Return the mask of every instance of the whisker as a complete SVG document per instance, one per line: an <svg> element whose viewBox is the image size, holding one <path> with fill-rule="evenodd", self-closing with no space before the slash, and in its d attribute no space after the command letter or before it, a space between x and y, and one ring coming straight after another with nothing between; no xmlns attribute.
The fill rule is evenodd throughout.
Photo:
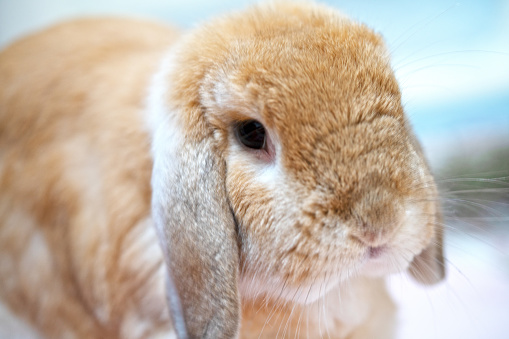
<svg viewBox="0 0 509 339"><path fill-rule="evenodd" d="M301 286L299 286L296 290L291 299L293 306L290 314L289 314L283 330L283 336L284 338L285 330L289 322L291 316L297 304L295 301L295 298L301 289ZM283 322L280 322L277 333L276 334L276 338L278 338Z"/></svg>
<svg viewBox="0 0 509 339"><path fill-rule="evenodd" d="M444 201L451 202L462 203L463 208L464 207L468 207L472 208L476 207L486 212L490 212L494 215L498 217L502 217L503 216L502 212L478 202L473 201L464 199L452 198L444 198Z"/></svg>
<svg viewBox="0 0 509 339"><path fill-rule="evenodd" d="M287 336L286 335L287 327L289 325L291 318L292 317L296 307L298 303L294 300L292 300L293 304L293 306L289 316L283 332L283 337ZM302 285L300 285L298 289L299 299L301 294L302 292L302 288L301 290ZM288 329L289 331L289 326Z"/></svg>
<svg viewBox="0 0 509 339"><path fill-rule="evenodd" d="M460 177L456 177L454 178L438 179L437 182L440 183L456 183L475 182L490 183L494 183L502 185L507 186L509 187L509 182L506 182L506 180L509 180L509 177L489 178L485 178L465 177L467 178Z"/></svg>
<svg viewBox="0 0 509 339"><path fill-rule="evenodd" d="M306 330L307 338L309 338L309 327L310 329L309 324L309 307L307 307L306 312Z"/></svg>
<svg viewBox="0 0 509 339"><path fill-rule="evenodd" d="M419 62L423 61L444 56L457 55L462 55L470 53L484 53L497 55L504 56L509 56L509 53L500 52L500 51L478 50L461 50L457 51L451 51L439 53L422 57L408 62L402 65L399 65L395 66L397 70L407 67Z"/></svg>
<svg viewBox="0 0 509 339"><path fill-rule="evenodd" d="M324 319L324 322L328 321L327 320L326 307L325 302L326 304L325 292L325 290L323 296L320 292L320 298L323 302L322 303ZM329 272L327 270L324 282L325 287L329 282L330 278ZM329 331L329 326L327 326L327 323L324 323L327 335L328 338L330 339L331 337Z"/></svg>
<svg viewBox="0 0 509 339"><path fill-rule="evenodd" d="M428 19L424 19L411 26L411 29L416 26L422 24L421 27L419 27L412 32L401 42L393 48L390 49L390 53L393 54L402 46L413 37L421 30L425 28L440 17L449 11L458 6L457 4L453 5L452 5L434 16ZM392 43L396 43L399 38L398 38ZM408 32L409 30L405 31Z"/></svg>
<svg viewBox="0 0 509 339"><path fill-rule="evenodd" d="M304 312L304 310L308 307L306 306L302 306L299 314L299 318L297 324L297 329L295 333L294 338L296 339L300 337L301 324L302 316ZM308 294L309 296L309 292L308 290Z"/></svg>

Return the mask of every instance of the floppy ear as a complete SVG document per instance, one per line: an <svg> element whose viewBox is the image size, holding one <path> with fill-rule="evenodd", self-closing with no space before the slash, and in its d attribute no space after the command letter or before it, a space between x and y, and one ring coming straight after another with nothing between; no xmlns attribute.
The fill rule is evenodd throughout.
<svg viewBox="0 0 509 339"><path fill-rule="evenodd" d="M214 145L213 136L187 135L172 122L167 121L157 128L153 142L154 155L152 213L163 250L168 271L167 293L171 314L178 338L236 338L240 321L239 302L237 284L239 261L239 256L235 222L225 190L225 163ZM196 129L206 130L204 126L197 126Z"/></svg>
<svg viewBox="0 0 509 339"><path fill-rule="evenodd" d="M414 259L410 265L409 272L418 282L425 285L429 285L437 283L443 280L445 276L445 264L443 250L443 221L441 213L437 212L435 223L435 235L428 246L418 255Z"/></svg>
<svg viewBox="0 0 509 339"><path fill-rule="evenodd" d="M435 234L430 243L421 253L414 258L408 269L409 272L414 279L420 283L426 285L431 285L442 281L445 277L445 263L443 249L443 234L444 230L443 223L443 219L440 205L436 202L436 208L434 224ZM409 121L406 120L405 123L410 139L412 145L421 158L425 158L423 150L415 135L412 131ZM428 171L430 167L426 164Z"/></svg>

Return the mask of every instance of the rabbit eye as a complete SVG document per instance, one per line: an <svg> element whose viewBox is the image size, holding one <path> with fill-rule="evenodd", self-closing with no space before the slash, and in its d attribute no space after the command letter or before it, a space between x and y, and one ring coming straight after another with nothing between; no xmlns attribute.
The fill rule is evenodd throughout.
<svg viewBox="0 0 509 339"><path fill-rule="evenodd" d="M261 149L265 147L266 138L266 134L265 129L261 123L255 120L248 120L239 123L236 127L235 133L238 139L241 143L247 147L254 149Z"/></svg>

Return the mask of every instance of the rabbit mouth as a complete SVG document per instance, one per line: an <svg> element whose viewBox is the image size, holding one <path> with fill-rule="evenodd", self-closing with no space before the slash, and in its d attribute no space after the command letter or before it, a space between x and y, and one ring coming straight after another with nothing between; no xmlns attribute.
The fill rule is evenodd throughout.
<svg viewBox="0 0 509 339"><path fill-rule="evenodd" d="M304 304L310 304L324 297L344 282L356 276L361 276L373 278L381 277L391 274L403 272L410 264L416 253L403 246L396 244L386 244L378 246L366 246L348 258L342 255L343 259L338 262L333 260L325 262L317 275L291 282L295 276L285 278L281 275L242 275L239 286L244 299L255 299L261 296L277 301L282 300Z"/></svg>
<svg viewBox="0 0 509 339"><path fill-rule="evenodd" d="M387 245L376 247L368 247L365 252L362 259L362 264L360 268L360 274L371 277L377 277L402 272L408 267L414 255L409 252L407 256L400 252L396 249Z"/></svg>
<svg viewBox="0 0 509 339"><path fill-rule="evenodd" d="M368 247L367 255L369 259L374 260L379 259L379 258L384 256L384 255L388 250L388 246L384 245L380 246L372 246Z"/></svg>

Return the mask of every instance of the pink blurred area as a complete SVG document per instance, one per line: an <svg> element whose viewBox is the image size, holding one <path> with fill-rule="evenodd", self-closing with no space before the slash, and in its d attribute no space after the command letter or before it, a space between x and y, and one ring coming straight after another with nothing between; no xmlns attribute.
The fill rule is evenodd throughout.
<svg viewBox="0 0 509 339"><path fill-rule="evenodd" d="M447 236L446 252L447 256L447 280L435 287L424 287L416 285L407 275L400 275L389 278L389 286L399 307L399 326L398 339L500 339L509 338L509 234L503 225L486 233L450 232Z"/></svg>

